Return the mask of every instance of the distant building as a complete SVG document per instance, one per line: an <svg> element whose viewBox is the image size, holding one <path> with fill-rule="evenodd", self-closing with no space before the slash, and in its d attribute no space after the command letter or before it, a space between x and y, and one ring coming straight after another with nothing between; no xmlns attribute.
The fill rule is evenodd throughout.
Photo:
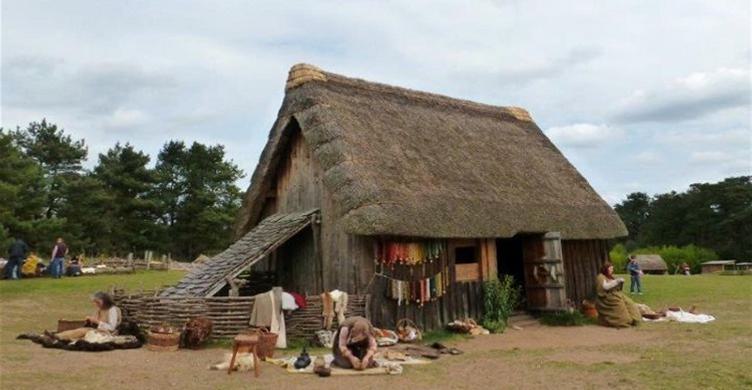
<svg viewBox="0 0 752 390"><path fill-rule="evenodd" d="M736 260L717 260L705 262L701 264L701 273L713 273L720 272L724 271L727 267L733 268Z"/></svg>
<svg viewBox="0 0 752 390"><path fill-rule="evenodd" d="M639 255L633 255L643 272L647 274L666 274L668 271L668 267L666 263L660 255L654 254L643 254Z"/></svg>

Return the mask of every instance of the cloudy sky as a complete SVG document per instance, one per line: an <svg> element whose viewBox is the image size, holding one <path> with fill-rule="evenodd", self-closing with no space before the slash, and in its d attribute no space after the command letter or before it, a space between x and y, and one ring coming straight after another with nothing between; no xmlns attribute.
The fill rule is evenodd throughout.
<svg viewBox="0 0 752 390"><path fill-rule="evenodd" d="M247 172L244 187L254 168L280 104L288 67L299 62L313 63L329 71L496 105L525 106L539 125L604 198L613 204L632 191L660 192L685 189L689 183L711 181L752 172L752 139L750 97L750 3L746 1L481 1L467 2L315 1L69 1L2 0L2 126L13 127L46 117L90 145L90 166L99 154L118 141L128 142L153 155L169 139L224 144L230 157Z"/></svg>

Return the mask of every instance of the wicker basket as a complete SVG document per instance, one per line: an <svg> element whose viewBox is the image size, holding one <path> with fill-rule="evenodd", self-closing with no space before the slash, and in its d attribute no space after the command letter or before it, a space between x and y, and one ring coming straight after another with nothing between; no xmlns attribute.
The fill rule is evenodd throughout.
<svg viewBox="0 0 752 390"><path fill-rule="evenodd" d="M179 347L180 338L181 334L179 332L171 333L157 333L149 331L148 334L148 342L147 347L149 350L162 352L169 351L177 351Z"/></svg>
<svg viewBox="0 0 752 390"><path fill-rule="evenodd" d="M86 321L82 320L72 320L58 319L57 332L61 332L69 330L81 328L85 326Z"/></svg>
<svg viewBox="0 0 752 390"><path fill-rule="evenodd" d="M413 321L406 318L398 321L396 325L397 333L400 342L406 343L417 342L422 340L422 332Z"/></svg>
<svg viewBox="0 0 752 390"><path fill-rule="evenodd" d="M247 334L255 334L259 336L259 341L256 348L259 359L265 360L268 358L273 358L274 353L278 337L278 334L270 332L266 327L262 327L260 328L252 329L247 332Z"/></svg>

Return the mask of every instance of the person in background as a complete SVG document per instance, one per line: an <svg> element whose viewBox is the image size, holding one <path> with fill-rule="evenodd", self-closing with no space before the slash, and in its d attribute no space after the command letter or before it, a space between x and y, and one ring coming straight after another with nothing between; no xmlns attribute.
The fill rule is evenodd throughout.
<svg viewBox="0 0 752 390"><path fill-rule="evenodd" d="M88 332L93 331L109 335L116 334L117 328L121 321L122 315L121 310L115 305L111 296L104 292L97 292L92 297L92 302L96 309L95 315L86 317L86 323L85 327L65 331L52 334L53 333L45 332L49 335L60 340L73 341L84 338Z"/></svg>
<svg viewBox="0 0 752 390"><path fill-rule="evenodd" d="M606 261L603 265L596 279L596 308L598 312L598 320L601 325L620 328L639 325L641 319L641 315L638 308L632 300L621 291L625 282L623 278L615 278L613 273L614 268L610 261Z"/></svg>
<svg viewBox="0 0 752 390"><path fill-rule="evenodd" d="M53 248L50 265L50 273L53 278L58 278L62 277L63 273L63 267L64 259L68 252L68 248L61 237L58 237L55 245Z"/></svg>
<svg viewBox="0 0 752 390"><path fill-rule="evenodd" d="M680 269L679 267L681 274L682 274L686 276L690 276L691 274L690 266L685 262L684 262L680 265Z"/></svg>
<svg viewBox="0 0 752 390"><path fill-rule="evenodd" d="M377 366L373 358L377 350L377 343L375 338L374 329L370 321L362 317L357 316L348 318L340 324L333 341L333 353L334 357L333 364L342 368L350 368L359 370Z"/></svg>
<svg viewBox="0 0 752 390"><path fill-rule="evenodd" d="M68 276L80 276L82 273L81 269L82 265L82 262L78 256L73 256L73 257L67 265L65 275Z"/></svg>
<svg viewBox="0 0 752 390"><path fill-rule="evenodd" d="M22 264L26 258L29 247L22 239L16 237L8 250L9 259L5 267L5 275L6 279L19 279L21 275Z"/></svg>
<svg viewBox="0 0 752 390"><path fill-rule="evenodd" d="M638 293L636 294L642 295L641 284L641 277L643 273L634 255L629 255L629 262L627 268L630 274L631 281L630 286L630 293L633 294Z"/></svg>

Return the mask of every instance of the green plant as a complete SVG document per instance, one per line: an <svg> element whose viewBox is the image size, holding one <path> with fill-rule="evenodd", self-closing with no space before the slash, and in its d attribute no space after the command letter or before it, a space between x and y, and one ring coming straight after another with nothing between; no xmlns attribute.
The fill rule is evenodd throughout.
<svg viewBox="0 0 752 390"><path fill-rule="evenodd" d="M579 311L559 311L555 312L547 313L540 317L540 322L549 326L581 326L596 323L596 320L585 316Z"/></svg>
<svg viewBox="0 0 752 390"><path fill-rule="evenodd" d="M484 282L483 287L484 313L482 321L482 325L492 333L502 333L506 327L508 319L515 308L520 303L522 295L521 289L515 282L513 276L505 275L499 280L495 280Z"/></svg>

